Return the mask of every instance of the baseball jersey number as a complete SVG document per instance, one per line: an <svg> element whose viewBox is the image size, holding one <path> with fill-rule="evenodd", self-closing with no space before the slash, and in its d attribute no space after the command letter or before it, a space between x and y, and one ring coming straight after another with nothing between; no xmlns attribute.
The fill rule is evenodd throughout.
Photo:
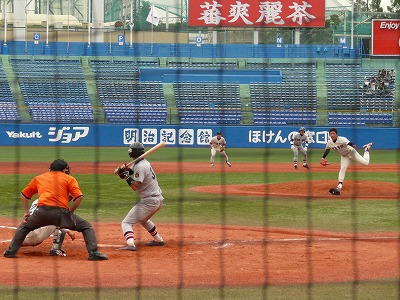
<svg viewBox="0 0 400 300"><path fill-rule="evenodd" d="M152 178L153 180L157 177L156 176L152 168L150 166L150 170L152 174Z"/></svg>

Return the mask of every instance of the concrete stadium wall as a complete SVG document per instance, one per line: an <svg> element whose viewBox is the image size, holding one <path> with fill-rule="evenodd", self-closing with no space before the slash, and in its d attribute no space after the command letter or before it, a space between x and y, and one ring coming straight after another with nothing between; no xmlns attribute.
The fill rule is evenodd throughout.
<svg viewBox="0 0 400 300"><path fill-rule="evenodd" d="M325 59L332 58L336 58L353 59L361 57L361 50L358 46L353 49L339 45L294 45L290 44L279 47L275 45L231 44L218 45L206 44L199 46L195 44L174 44L152 43L133 44L132 47L127 43L98 43L91 43L89 47L88 42L51 42L47 43L41 39L36 44L32 41L22 42L13 42L3 43L0 48L0 54L7 55L37 55L60 56L116 56L139 57L172 57L213 58L301 58L316 59L321 58Z"/></svg>
<svg viewBox="0 0 400 300"><path fill-rule="evenodd" d="M139 81L159 81L164 83L185 82L202 82L206 81L219 82L236 82L242 84L253 82L265 82L282 83L282 72L279 70L274 70L270 69L266 70L248 70L226 69L212 69L190 68L139 68Z"/></svg>

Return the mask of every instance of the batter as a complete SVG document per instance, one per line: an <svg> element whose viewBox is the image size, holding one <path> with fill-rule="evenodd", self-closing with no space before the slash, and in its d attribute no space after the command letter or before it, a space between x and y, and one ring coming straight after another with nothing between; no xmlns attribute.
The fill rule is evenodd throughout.
<svg viewBox="0 0 400 300"><path fill-rule="evenodd" d="M126 242L126 246L118 249L121 250L125 250L136 251L134 240L133 224L139 223L150 233L153 238L153 240L146 244L149 246L163 246L164 244L163 238L159 234L155 225L150 219L153 215L161 209L164 201L161 190L158 183L156 175L147 159L143 159L138 161L129 168L122 166L119 168L117 173L121 178L126 180L131 189L137 192L140 198L140 200L128 213L121 224L122 229ZM135 159L144 154L144 147L142 143L136 142L131 144L128 153L131 158ZM132 179L131 175L134 175Z"/></svg>

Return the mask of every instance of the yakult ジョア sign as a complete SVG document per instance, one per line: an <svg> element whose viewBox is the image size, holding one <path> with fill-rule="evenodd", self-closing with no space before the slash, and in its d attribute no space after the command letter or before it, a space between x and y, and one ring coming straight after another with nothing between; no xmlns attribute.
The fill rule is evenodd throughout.
<svg viewBox="0 0 400 300"><path fill-rule="evenodd" d="M372 21L372 40L371 55L378 56L400 56L400 19L376 19Z"/></svg>
<svg viewBox="0 0 400 300"><path fill-rule="evenodd" d="M231 0L189 0L188 9L189 7L189 26L205 26L209 27L218 26L226 27L230 26L241 27L325 27L325 1L317 0L291 0L269 1Z"/></svg>

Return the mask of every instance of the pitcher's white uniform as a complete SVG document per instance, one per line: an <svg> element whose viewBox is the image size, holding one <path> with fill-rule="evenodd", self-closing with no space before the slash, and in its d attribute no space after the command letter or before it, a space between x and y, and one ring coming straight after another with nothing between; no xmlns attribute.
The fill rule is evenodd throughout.
<svg viewBox="0 0 400 300"><path fill-rule="evenodd" d="M230 167L231 167L228 156L225 151L226 150L221 151L221 147L225 148L226 146L226 141L225 139L219 131L216 136L212 137L209 143L211 148L211 156L210 160L211 166L214 166L215 158L216 153L218 152L223 156L224 156L226 164Z"/></svg>
<svg viewBox="0 0 400 300"><path fill-rule="evenodd" d="M337 136L337 138L335 142L330 138L327 143L325 149L336 150L341 156L341 165L339 174L338 178L339 182L343 182L346 172L351 160L353 160L365 166L369 164L370 159L370 155L369 151L364 151L364 156L361 156L352 146L348 145L351 142L345 137L341 136Z"/></svg>

